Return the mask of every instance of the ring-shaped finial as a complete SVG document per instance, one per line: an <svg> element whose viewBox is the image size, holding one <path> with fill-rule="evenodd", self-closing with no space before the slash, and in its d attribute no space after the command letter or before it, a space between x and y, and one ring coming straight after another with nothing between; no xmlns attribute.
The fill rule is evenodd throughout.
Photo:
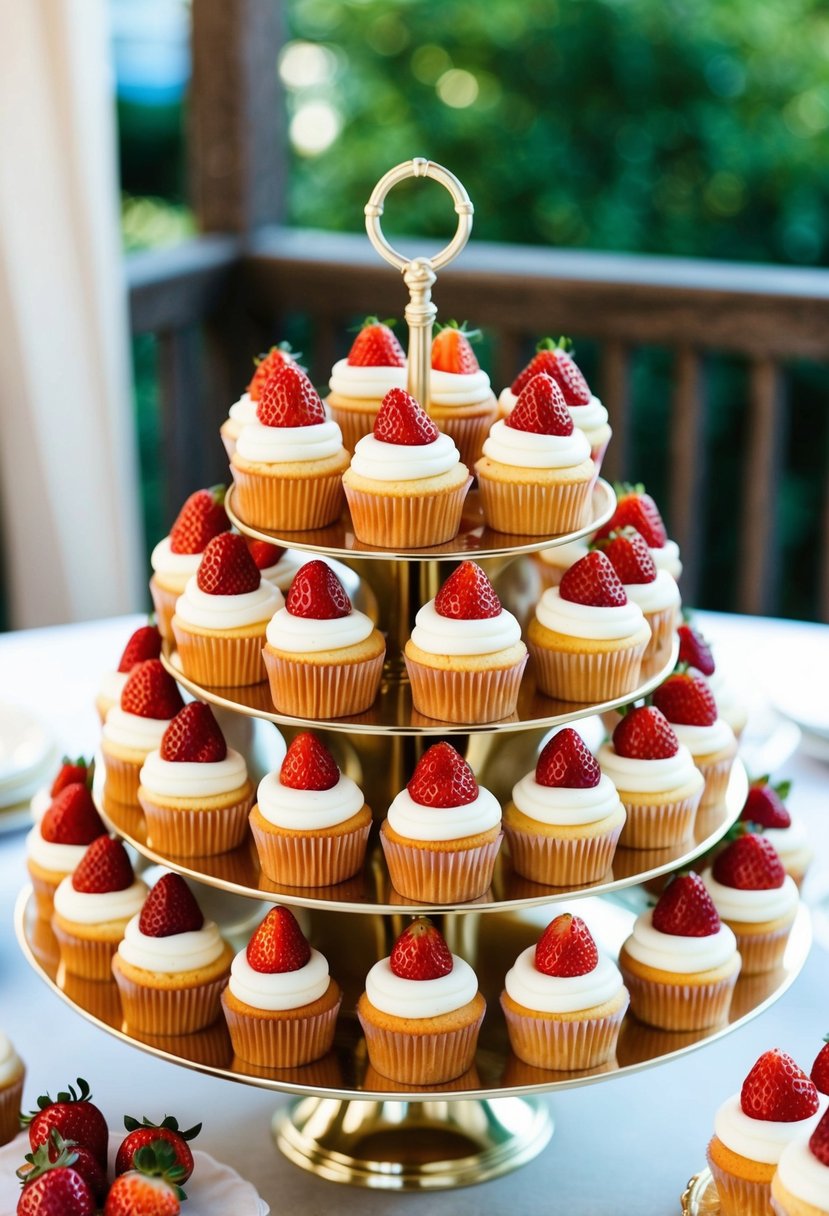
<svg viewBox="0 0 829 1216"><path fill-rule="evenodd" d="M391 188L410 177L428 177L439 182L451 195L458 218L458 226L454 237L446 247L428 260L436 271L451 262L464 248L471 233L474 208L464 187L457 177L443 166L423 158L415 158L398 165L387 172L376 185L365 208L366 228L369 239L381 257L400 271L404 271L412 260L395 251L382 232L380 221L384 208L384 201Z"/></svg>

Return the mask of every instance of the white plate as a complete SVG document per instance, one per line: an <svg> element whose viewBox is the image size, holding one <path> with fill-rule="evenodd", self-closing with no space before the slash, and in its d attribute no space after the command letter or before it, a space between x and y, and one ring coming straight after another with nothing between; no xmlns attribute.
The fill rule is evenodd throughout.
<svg viewBox="0 0 829 1216"><path fill-rule="evenodd" d="M43 780L55 757L55 745L52 735L40 720L23 707L0 703L0 805L12 805L29 797Z"/></svg>
<svg viewBox="0 0 829 1216"><path fill-rule="evenodd" d="M27 801L8 807L0 808L0 836L9 834L30 828L33 822L30 805Z"/></svg>
<svg viewBox="0 0 829 1216"><path fill-rule="evenodd" d="M787 717L782 716L769 705L755 706L750 713L746 727L739 741L739 753L745 764L750 778L776 773L796 751L801 741L801 731L799 726Z"/></svg>

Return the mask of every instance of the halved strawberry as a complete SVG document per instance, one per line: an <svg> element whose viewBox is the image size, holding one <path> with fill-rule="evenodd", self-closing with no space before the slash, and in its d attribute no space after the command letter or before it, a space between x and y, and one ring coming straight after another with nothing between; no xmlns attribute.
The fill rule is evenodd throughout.
<svg viewBox="0 0 829 1216"><path fill-rule="evenodd" d="M139 1150L150 1145L155 1141L164 1141L172 1147L176 1165L180 1166L183 1172L180 1178L181 1183L186 1182L192 1174L194 1166L193 1155L188 1142L196 1138L202 1128L201 1122L186 1130L179 1129L178 1120L172 1116L165 1115L161 1123L156 1125L145 1117L140 1122L132 1116L124 1116L124 1124L128 1134L122 1142L118 1150L115 1163L115 1174L119 1175L133 1168L135 1156Z"/></svg>
<svg viewBox="0 0 829 1216"><path fill-rule="evenodd" d="M748 1074L741 1088L740 1103L742 1110L748 1117L762 1121L785 1122L794 1122L809 1118L818 1111L819 1103L817 1090L809 1078L790 1056L778 1049L773 1049L762 1054Z"/></svg>
<svg viewBox="0 0 829 1216"><path fill-rule="evenodd" d="M611 519L596 534L594 540L599 540L626 526L631 526L641 534L650 548L663 548L667 539L667 533L657 506L652 497L646 493L643 485L620 484L615 487L617 498L617 506Z"/></svg>
<svg viewBox="0 0 829 1216"><path fill-rule="evenodd" d="M184 703L175 680L167 673L159 659L151 659L136 665L130 674L121 694L121 710L138 716L162 720L171 719L180 711Z"/></svg>
<svg viewBox="0 0 829 1216"><path fill-rule="evenodd" d="M134 883L134 875L130 861L122 842L108 835L102 835L95 839L88 847L72 876L71 883L74 890L83 893L108 893L127 889Z"/></svg>
<svg viewBox="0 0 829 1216"><path fill-rule="evenodd" d="M510 392L518 396L534 376L541 373L546 373L554 379L563 393L566 404L571 407L587 405L591 401L592 395L584 377L571 355L572 344L569 339L561 337L557 342L547 336L538 343L535 356L512 383Z"/></svg>
<svg viewBox="0 0 829 1216"><path fill-rule="evenodd" d="M449 743L441 742L432 746L422 755L408 784L407 789L413 801L422 806L449 808L470 804L478 797L479 790L472 769L464 758Z"/></svg>
<svg viewBox="0 0 829 1216"><path fill-rule="evenodd" d="M73 845L88 845L106 832L106 828L98 813L90 792L85 784L76 783L65 787L55 797L41 820L40 831L43 839L53 843Z"/></svg>
<svg viewBox="0 0 829 1216"><path fill-rule="evenodd" d="M612 533L609 537L597 542L601 550L605 553L623 584L645 584L655 581L657 574L656 567L647 544L642 536L633 528L625 527Z"/></svg>
<svg viewBox="0 0 829 1216"><path fill-rule="evenodd" d="M433 369L453 374L470 374L480 371L480 366L470 343L480 336L480 331L466 329L466 321L459 327L456 321L451 320L444 326L439 327L432 343L431 354L431 365Z"/></svg>
<svg viewBox="0 0 829 1216"><path fill-rule="evenodd" d="M567 436L573 433L574 425L566 406L561 391L551 377L543 373L532 379L522 391L512 411L504 423L512 429L538 434L561 436Z"/></svg>
<svg viewBox="0 0 829 1216"><path fill-rule="evenodd" d="M290 743L281 767L279 778L281 784L293 789L321 791L333 788L339 780L340 772L335 760L322 741L309 732L301 732Z"/></svg>
<svg viewBox="0 0 829 1216"><path fill-rule="evenodd" d="M60 770L59 770L50 788L50 794L52 799L66 787L72 784L78 783L90 786L92 777L93 765L83 757L79 757L75 760L71 760L68 756L63 756Z"/></svg>
<svg viewBox="0 0 829 1216"><path fill-rule="evenodd" d="M712 873L715 880L725 886L742 890L758 890L775 889L783 886L786 875L783 865L777 852L770 840L754 833L746 833L731 841L713 862Z"/></svg>
<svg viewBox="0 0 829 1216"><path fill-rule="evenodd" d="M791 826L792 820L784 801L790 791L791 783L786 781L771 785L769 774L756 779L751 782L745 804L740 816L741 820L753 823L763 828L780 829L785 830Z"/></svg>
<svg viewBox="0 0 829 1216"><path fill-rule="evenodd" d="M259 589L261 575L249 551L243 536L228 532L211 539L204 552L196 576L199 589L209 595L242 595Z"/></svg>
<svg viewBox="0 0 829 1216"><path fill-rule="evenodd" d="M453 968L453 957L442 935L427 917L417 917L404 930L395 942L390 955L389 964L393 974L401 978L416 981L437 979L450 973Z"/></svg>
<svg viewBox="0 0 829 1216"><path fill-rule="evenodd" d="M559 586L559 595L565 600L591 606L602 607L624 606L628 601L622 583L605 554L599 551L592 551L566 569Z"/></svg>
<svg viewBox="0 0 829 1216"><path fill-rule="evenodd" d="M140 628L131 635L121 656L117 670L122 673L130 672L137 663L150 659L158 658L161 652L161 635L157 626L153 624L149 624Z"/></svg>
<svg viewBox="0 0 829 1216"><path fill-rule="evenodd" d="M558 977L571 977L585 975L594 970L598 963L598 951L594 940L586 924L580 917L566 913L556 917L546 928L536 946L534 959L536 969L546 975Z"/></svg>
<svg viewBox="0 0 829 1216"><path fill-rule="evenodd" d="M258 402L263 386L269 378L287 364L296 363L299 356L292 352L287 342L283 342L270 348L268 352L259 356L254 359L255 370L246 390L252 401Z"/></svg>
<svg viewBox="0 0 829 1216"><path fill-rule="evenodd" d="M809 1148L812 1154L825 1166L829 1166L829 1109L822 1116L809 1139Z"/></svg>
<svg viewBox="0 0 829 1216"><path fill-rule="evenodd" d="M262 386L256 412L259 422L266 426L279 428L312 426L325 422L326 418L324 406L311 381L296 364L289 363L284 365L267 378Z"/></svg>
<svg viewBox="0 0 829 1216"><path fill-rule="evenodd" d="M715 935L722 925L712 898L699 875L691 871L672 876L653 909L652 918L653 928L668 935L684 937L705 937Z"/></svg>
<svg viewBox="0 0 829 1216"><path fill-rule="evenodd" d="M378 441L400 446L422 446L435 442L439 434L438 428L420 404L405 390L393 387L384 397L374 423L373 434Z"/></svg>
<svg viewBox="0 0 829 1216"><path fill-rule="evenodd" d="M367 316L347 356L347 364L354 366L406 367L405 354L397 338L390 327L396 323L392 320L382 322L373 316Z"/></svg>
<svg viewBox="0 0 829 1216"><path fill-rule="evenodd" d="M246 538L247 547L257 567L261 571L276 565L280 560L286 551L284 547L276 546L264 541L250 538Z"/></svg>
<svg viewBox="0 0 829 1216"><path fill-rule="evenodd" d="M37 1098L38 1109L27 1116L22 1116L22 1123L27 1124L30 1145L33 1150L49 1142L54 1128L66 1142L71 1140L90 1149L100 1163L106 1167L109 1136L106 1120L100 1110L91 1101L91 1091L86 1081L79 1077L76 1082L77 1090L71 1086L57 1094L56 1100L51 1099L48 1093Z"/></svg>
<svg viewBox="0 0 829 1216"><path fill-rule="evenodd" d="M184 1169L177 1161L174 1146L157 1136L148 1144L138 1149L134 1155L133 1168L117 1176L110 1189L103 1211L103 1216L178 1216L181 1210L180 1201L187 1198L180 1185L184 1177Z"/></svg>
<svg viewBox="0 0 829 1216"><path fill-rule="evenodd" d="M697 670L707 677L715 672L715 663L710 647L702 635L689 624L685 623L678 627L677 632L680 642L678 658L678 663L683 663Z"/></svg>
<svg viewBox="0 0 829 1216"><path fill-rule="evenodd" d="M502 606L495 590L483 569L473 561L463 561L442 585L434 601L435 610L440 616L450 619L463 620L492 618L501 614Z"/></svg>
<svg viewBox="0 0 829 1216"><path fill-rule="evenodd" d="M224 507L226 488L222 485L216 485L208 489L201 489L190 495L182 507L170 531L170 548L174 554L197 554L202 552L213 537L230 529L231 525Z"/></svg>
<svg viewBox="0 0 829 1216"><path fill-rule="evenodd" d="M162 760L180 763L213 763L223 761L227 755L226 741L210 707L204 703L194 701L185 705L170 722L161 738L160 755Z"/></svg>
<svg viewBox="0 0 829 1216"><path fill-rule="evenodd" d="M569 727L561 730L549 740L540 753L536 766L535 779L538 784L551 788L557 787L574 789L597 787L601 778L601 770L597 761L577 731Z"/></svg>
<svg viewBox="0 0 829 1216"><path fill-rule="evenodd" d="M42 1143L32 1152L24 1155L29 1167L22 1167L15 1172L23 1184L24 1191L39 1178L49 1174L51 1182L41 1185L42 1190L49 1192L49 1202L56 1202L60 1192L60 1203L52 1209L40 1199L37 1209L33 1205L38 1192L32 1190L27 1197L27 1206L22 1210L48 1212L53 1210L63 1216L73 1210L71 1204L67 1207L61 1206L66 1200L63 1188L68 1178L57 1184L58 1189L54 1190L59 1171L67 1167L83 1178L97 1204L103 1203L108 1187L107 1171L90 1148L73 1140L66 1140L54 1126L46 1142Z"/></svg>
<svg viewBox="0 0 829 1216"><path fill-rule="evenodd" d="M319 558L302 566L295 575L286 598L286 609L291 615L318 620L335 619L347 616L352 612L351 601L337 576L328 564Z"/></svg>
<svg viewBox="0 0 829 1216"><path fill-rule="evenodd" d="M167 873L161 877L151 889L142 907L139 919L139 931L148 937L159 938L200 930L204 924L204 917L194 896L184 879L176 873Z"/></svg>
<svg viewBox="0 0 829 1216"><path fill-rule="evenodd" d="M310 947L293 914L287 907L275 905L254 932L247 946L246 953L247 961L255 971L268 974L296 971L306 965L311 956Z"/></svg>
<svg viewBox="0 0 829 1216"><path fill-rule="evenodd" d="M824 1044L818 1053L812 1066L810 1076L817 1089L825 1095L829 1095L829 1034L823 1040Z"/></svg>
<svg viewBox="0 0 829 1216"><path fill-rule="evenodd" d="M704 676L689 671L673 673L652 693L653 703L671 723L705 726L714 725L718 716L716 703L712 692Z"/></svg>
<svg viewBox="0 0 829 1216"><path fill-rule="evenodd" d="M640 706L626 712L613 731L612 742L617 754L624 757L647 760L669 758L677 753L679 744L676 734L662 712L656 706Z"/></svg>

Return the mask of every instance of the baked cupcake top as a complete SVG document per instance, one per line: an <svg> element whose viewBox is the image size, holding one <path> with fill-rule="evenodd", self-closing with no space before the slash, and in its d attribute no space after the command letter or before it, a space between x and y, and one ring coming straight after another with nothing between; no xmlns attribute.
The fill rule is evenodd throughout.
<svg viewBox="0 0 829 1216"><path fill-rule="evenodd" d="M368 638L374 630L374 624L367 615L353 608L348 595L330 565L322 559L316 559L300 567L292 581L284 607L279 608L268 624L266 632L267 642L274 648L292 653L310 653L339 649L359 644Z"/></svg>
<svg viewBox="0 0 829 1216"><path fill-rule="evenodd" d="M372 434L364 436L357 442L351 464L351 470L361 477L382 483L419 480L423 478L436 477L451 471L460 463L460 455L452 439L440 431L421 405L406 390L395 388L386 393L376 417Z"/></svg>
<svg viewBox="0 0 829 1216"><path fill-rule="evenodd" d="M611 742L603 744L599 751L598 759L603 771L607 772L619 790L645 794L658 793L690 785L700 788L705 780L694 764L689 749L679 742L673 729L660 710L653 706L641 706L627 710L615 728Z"/></svg>
<svg viewBox="0 0 829 1216"><path fill-rule="evenodd" d="M296 1009L312 1003L325 994L330 982L328 962L323 955L311 947L305 938L292 912L284 906L275 905L254 932L246 948L236 955L231 965L231 973L228 986L231 993L240 1001L257 1009L272 1012Z"/></svg>
<svg viewBox="0 0 829 1216"><path fill-rule="evenodd" d="M182 707L184 703L175 680L167 672L159 659L148 659L136 665L130 673L121 695L120 704L112 707L108 712L103 729L103 739L117 746L147 752L158 746L170 721Z"/></svg>
<svg viewBox="0 0 829 1216"><path fill-rule="evenodd" d="M664 523L656 503L641 484L634 485L616 485L617 505L612 517L596 534L595 541L606 538L614 531L629 525L638 531L645 539L657 568L666 570L678 581L682 571L678 545L668 538Z"/></svg>
<svg viewBox="0 0 829 1216"><path fill-rule="evenodd" d="M207 967L220 958L226 947L215 923L205 919L192 892L180 874L168 873L160 878L150 891L140 912L129 921L117 952L126 963L143 970L166 974L191 971Z"/></svg>
<svg viewBox="0 0 829 1216"><path fill-rule="evenodd" d="M501 823L501 806L489 790L478 786L471 768L464 758L449 743L441 742L432 746L422 755L408 784L395 798L389 807L387 816L390 827L400 836L421 841L441 841L454 840L488 831Z"/></svg>
<svg viewBox="0 0 829 1216"><path fill-rule="evenodd" d="M599 952L587 925L580 917L562 913L547 926L537 944L522 951L505 977L506 993L519 1005L542 1013L563 1014L587 1010L613 999L624 988L622 976L612 960Z"/></svg>
<svg viewBox="0 0 829 1216"><path fill-rule="evenodd" d="M429 654L462 656L490 654L513 646L521 640L521 631L517 619L503 607L485 572L473 561L463 561L443 584L434 600L429 601L418 610L411 640L415 646Z"/></svg>
<svg viewBox="0 0 829 1216"><path fill-rule="evenodd" d="M663 891L656 905L639 916L635 922L631 936L626 940L624 948L633 959L648 967L679 974L689 974L716 969L734 957L737 948L735 935L729 927L722 924L712 899L701 878L693 871L673 877Z"/></svg>
<svg viewBox="0 0 829 1216"><path fill-rule="evenodd" d="M489 376L481 370L471 344L480 335L478 330L467 331L464 323L459 327L455 321L449 321L446 325L439 328L432 342L431 355L430 397L432 406L466 406L484 402L492 398Z"/></svg>
<svg viewBox="0 0 829 1216"><path fill-rule="evenodd" d="M478 981L473 969L461 957L451 953L443 937L427 917L417 917L403 932L397 940L389 956L375 963L366 977L366 997L375 1008L391 1016L416 1020L440 1016L461 1008L474 999L478 991Z"/></svg>
<svg viewBox="0 0 829 1216"><path fill-rule="evenodd" d="M627 597L639 605L645 613L653 613L680 606L680 595L678 585L672 575L665 569L657 569L650 550L642 536L633 527L627 526L611 533L609 537L599 540L597 544L609 559L624 586Z"/></svg>
<svg viewBox="0 0 829 1216"><path fill-rule="evenodd" d="M792 783L785 781L772 785L767 775L751 781L746 801L740 816L741 821L749 824L771 842L782 860L794 853L809 847L808 833L802 820L794 818L785 804Z"/></svg>
<svg viewBox="0 0 829 1216"><path fill-rule="evenodd" d="M380 399L392 388L405 389L407 380L406 357L391 327L394 322L381 322L375 317L371 316L366 318L346 358L338 361L332 369L329 385L331 392L343 397L368 400Z"/></svg>
<svg viewBox="0 0 829 1216"><path fill-rule="evenodd" d="M298 363L287 342L283 342L273 347L267 352L254 359L255 369L253 376L246 389L237 402L230 407L229 417L240 426L256 421L256 408L264 385L270 377L288 363Z"/></svg>
<svg viewBox="0 0 829 1216"><path fill-rule="evenodd" d="M819 1094L811 1081L790 1056L777 1049L763 1053L749 1072L739 1093L732 1096L717 1110L713 1128L720 1141L734 1152L753 1161L769 1164L777 1163L787 1143L800 1134L812 1132L829 1100Z"/></svg>
<svg viewBox="0 0 829 1216"><path fill-rule="evenodd" d="M703 878L721 917L728 921L748 923L761 923L789 916L795 912L799 902L798 888L792 878L786 874L782 863L772 843L763 836L749 832L732 841L716 857L712 867L704 872Z"/></svg>
<svg viewBox="0 0 829 1216"><path fill-rule="evenodd" d="M705 756L729 749L736 749L736 741L731 727L718 715L717 706L712 692L704 676L690 671L678 671L669 676L653 693L653 703L660 709L671 724L679 741L688 747L693 756Z"/></svg>
<svg viewBox="0 0 829 1216"><path fill-rule="evenodd" d="M811 1135L801 1134L785 1146L778 1162L777 1177L780 1182L791 1195L821 1212L829 1212L829 1113L824 1113Z"/></svg>
<svg viewBox="0 0 829 1216"><path fill-rule="evenodd" d="M0 1030L0 1086L6 1085L18 1078L23 1067L22 1061L15 1050L11 1041L4 1032Z"/></svg>
<svg viewBox="0 0 829 1216"><path fill-rule="evenodd" d="M282 366L265 381L256 409L256 419L242 427L237 441L236 454L249 462L271 464L302 463L324 460L337 455L342 449L342 435L338 424L327 417L323 403L307 376L295 363L289 363Z"/></svg>
<svg viewBox="0 0 829 1216"><path fill-rule="evenodd" d="M560 390L549 374L541 373L527 383L508 418L495 421L483 446L483 455L501 464L522 468L545 470L574 467L590 459L590 445L583 432L574 426Z"/></svg>
<svg viewBox="0 0 829 1216"><path fill-rule="evenodd" d="M540 753L535 770L522 777L512 789L512 800L517 810L531 819L552 826L579 826L595 823L616 812L620 806L619 796L613 783L601 770L599 764L577 732L569 727L561 730L548 741Z"/></svg>
<svg viewBox="0 0 829 1216"><path fill-rule="evenodd" d="M590 430L605 425L608 419L607 410L592 392L570 353L572 345L568 339L562 338L557 342L548 337L541 340L536 347L536 354L508 388L503 390L499 399L501 406L507 413L511 412L522 390L534 376L543 373L549 375L560 388L574 424L581 429Z"/></svg>
<svg viewBox="0 0 829 1216"><path fill-rule="evenodd" d="M648 627L641 608L629 599L621 582L605 554L595 551L589 553L567 569L558 587L547 588L535 609L535 615L541 625L554 632L590 640L612 640L631 636Z"/></svg>
<svg viewBox="0 0 829 1216"><path fill-rule="evenodd" d="M365 800L362 792L353 780L341 772L325 744L310 732L301 732L291 741L279 772L268 773L259 784L257 796L258 809L263 818L276 827L296 831L315 831L327 829L346 821L362 809Z"/></svg>
<svg viewBox="0 0 829 1216"><path fill-rule="evenodd" d="M206 630L225 631L265 622L285 602L281 591L262 577L243 537L234 533L223 533L209 542L203 555L196 575L189 580L182 596L176 601L175 614L182 623Z"/></svg>
<svg viewBox="0 0 829 1216"><path fill-rule="evenodd" d="M27 855L33 862L47 870L66 873L73 871L92 842L107 831L97 811L90 792L85 783L74 783L59 790L42 819L33 827L27 838Z"/></svg>
<svg viewBox="0 0 829 1216"><path fill-rule="evenodd" d="M160 656L162 639L158 628L154 623L139 627L129 638L119 661L117 669L104 672L99 689L99 695L109 701L119 704L122 693L130 672L137 663Z"/></svg>
<svg viewBox="0 0 829 1216"><path fill-rule="evenodd" d="M62 880L55 893L54 900L55 911L66 920L82 924L91 925L129 919L140 909L147 894L147 887L143 881L136 879L127 853L122 842L108 835L101 835L89 845L74 872Z"/></svg>
<svg viewBox="0 0 829 1216"><path fill-rule="evenodd" d="M183 590L187 579L197 571L203 553L209 541L219 534L230 530L231 526L224 507L225 487L220 484L210 488L199 490L190 495L181 508L169 534L154 547L151 556L152 569Z"/></svg>
<svg viewBox="0 0 829 1216"><path fill-rule="evenodd" d="M214 797L238 790L246 785L248 777L246 763L240 753L228 747L210 706L195 700L184 706L168 725L158 749L149 753L140 771L140 782L148 793L161 797L193 799Z"/></svg>

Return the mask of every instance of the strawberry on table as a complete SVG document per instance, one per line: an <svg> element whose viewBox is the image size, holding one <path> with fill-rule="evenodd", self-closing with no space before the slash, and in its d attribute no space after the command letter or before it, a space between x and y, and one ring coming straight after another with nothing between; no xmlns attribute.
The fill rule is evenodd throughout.
<svg viewBox="0 0 829 1216"><path fill-rule="evenodd" d="M779 829L784 830L790 828L792 823L791 816L784 803L790 791L791 783L787 781L772 785L768 774L753 780L750 784L745 804L740 816L741 820L754 824L763 829Z"/></svg>
<svg viewBox="0 0 829 1216"><path fill-rule="evenodd" d="M222 484L199 490L190 495L182 506L169 534L170 551L175 554L198 554L203 552L209 541L218 534L229 531L231 526L224 505L226 489Z"/></svg>
<svg viewBox="0 0 829 1216"><path fill-rule="evenodd" d="M279 773L280 784L289 788L301 790L323 791L333 788L340 780L340 771L333 757L322 741L309 732L301 732L292 741L288 748Z"/></svg>
<svg viewBox="0 0 829 1216"><path fill-rule="evenodd" d="M295 364L287 364L269 377L263 385L257 407L257 417L261 425L280 428L313 426L326 422L325 410L321 399L306 374Z"/></svg>
<svg viewBox="0 0 829 1216"><path fill-rule="evenodd" d="M205 549L197 574L198 589L209 595L242 595L258 589L261 581L260 574L243 536L227 532L212 539Z"/></svg>
<svg viewBox="0 0 829 1216"><path fill-rule="evenodd" d="M49 1142L53 1128L57 1131L65 1141L71 1140L90 1149L100 1163L106 1167L109 1131L103 1114L91 1101L91 1093L88 1083L82 1078L77 1078L77 1089L69 1085L66 1091L60 1091L54 1101L48 1094L42 1095L37 1099L38 1109L22 1119L28 1126L29 1141L33 1150ZM77 889L119 889L106 886L99 888L94 884L90 887ZM123 850L123 845L104 836L107 841ZM86 859L97 845L92 845L85 855ZM131 868L128 886L133 881Z"/></svg>
<svg viewBox="0 0 829 1216"><path fill-rule="evenodd" d="M505 421L505 425L512 429L543 435L571 436L575 428L560 389L551 377L543 373L531 379L519 396L514 408Z"/></svg>
<svg viewBox="0 0 829 1216"><path fill-rule="evenodd" d="M72 1180L64 1178L62 1182L58 1181L66 1167L82 1178L97 1204L102 1204L108 1188L107 1171L89 1148L74 1141L64 1139L56 1128L52 1128L47 1142L24 1156L29 1167L23 1167L16 1172L25 1189L39 1178L51 1173L50 1182L41 1184L42 1191L53 1192L53 1202L63 1201L63 1187ZM27 1199L27 1211L32 1211L37 1194L34 1190ZM41 1205L45 1202L42 1196L36 1201ZM58 1206L57 1211L63 1212L63 1208Z"/></svg>
<svg viewBox="0 0 829 1216"><path fill-rule="evenodd" d="M562 392L567 405L573 407L586 405L591 401L592 395L585 379L572 357L572 343L566 338L561 338L556 342L547 336L538 343L535 356L516 378L511 385L511 392L518 397L533 377L541 373L547 374L555 381Z"/></svg>
<svg viewBox="0 0 829 1216"><path fill-rule="evenodd" d="M75 845L89 845L98 837L106 833L106 828L98 813L86 784L73 784L64 787L53 799L41 822L40 832L43 839L53 843Z"/></svg>
<svg viewBox="0 0 829 1216"><path fill-rule="evenodd" d="M665 547L667 539L667 533L656 503L641 484L633 485L625 483L616 486L617 506L611 519L596 533L595 540L600 540L629 525L640 533L651 550Z"/></svg>
<svg viewBox="0 0 829 1216"><path fill-rule="evenodd" d="M320 558L302 565L294 577L286 599L286 609L291 615L319 620L342 618L349 615L352 610L351 602L343 586L330 566Z"/></svg>
<svg viewBox="0 0 829 1216"><path fill-rule="evenodd" d="M652 911L652 928L668 935L686 937L705 937L715 935L721 929L721 921L711 896L699 875L691 871L672 876Z"/></svg>
<svg viewBox="0 0 829 1216"><path fill-rule="evenodd" d="M275 905L253 933L246 949L247 961L253 970L266 974L289 972L298 970L307 964L311 956L311 950L292 912L287 907Z"/></svg>
<svg viewBox="0 0 829 1216"><path fill-rule="evenodd" d="M598 951L594 940L585 922L579 917L568 913L556 917L545 929L536 946L534 958L536 969L545 975L559 977L572 977L585 975L593 971L598 963Z"/></svg>
<svg viewBox="0 0 829 1216"><path fill-rule="evenodd" d="M561 730L549 740L540 753L536 766L535 779L538 784L550 788L562 787L572 789L597 787L601 778L601 770L598 762L576 730L568 727Z"/></svg>
<svg viewBox="0 0 829 1216"><path fill-rule="evenodd" d="M132 1168L117 1176L110 1189L103 1211L104 1216L176 1216L181 1210L180 1201L187 1198L180 1184L184 1179L185 1168L177 1161L176 1147L157 1135L148 1145L138 1148L134 1155Z"/></svg>
<svg viewBox="0 0 829 1216"><path fill-rule="evenodd" d="M488 577L481 567L471 561L463 561L443 584L434 600L435 611L444 618L459 620L487 619L499 616L502 611L502 605Z"/></svg>
<svg viewBox="0 0 829 1216"><path fill-rule="evenodd" d="M227 744L210 706L204 703L193 701L184 706L171 720L162 737L160 747L160 756L162 760L173 762L211 763L223 761L227 756Z"/></svg>
<svg viewBox="0 0 829 1216"><path fill-rule="evenodd" d="M99 1210L97 1198L87 1180L74 1166L78 1159L73 1148L66 1147L54 1162L49 1161L47 1148L44 1144L35 1154L26 1156L32 1163L32 1168L25 1171L25 1176L18 1170L18 1175L24 1183L16 1208L16 1216L91 1216Z"/></svg>
<svg viewBox="0 0 829 1216"><path fill-rule="evenodd" d="M419 761L407 786L409 796L420 805L430 807L450 808L470 804L479 796L479 789L471 767L455 748L444 741L429 747Z"/></svg>
<svg viewBox="0 0 829 1216"><path fill-rule="evenodd" d="M407 980L421 981L437 979L450 973L453 968L453 957L442 935L427 917L418 917L403 931L395 943L390 955L389 964L394 975Z"/></svg>
<svg viewBox="0 0 829 1216"><path fill-rule="evenodd" d="M288 342L282 342L270 348L268 352L254 358L255 370L246 390L252 401L257 402L260 397L263 386L269 378L287 364L296 363L300 356L292 351Z"/></svg>
<svg viewBox="0 0 829 1216"><path fill-rule="evenodd" d="M740 1105L744 1114L758 1120L780 1122L794 1122L809 1118L817 1112L819 1105L817 1089L810 1079L790 1056L777 1048L763 1053L751 1069L742 1085L740 1096Z"/></svg>
<svg viewBox="0 0 829 1216"><path fill-rule="evenodd" d="M354 366L366 366L405 367L406 358L402 348L391 328L395 323L392 319L382 322L373 316L368 316L364 321L347 357L347 364Z"/></svg>
<svg viewBox="0 0 829 1216"><path fill-rule="evenodd" d="M193 1157L189 1144L198 1135L202 1128L201 1122L186 1130L180 1130L177 1118L166 1114L161 1123L156 1124L144 1117L140 1122L132 1116L125 1116L124 1123L128 1134L122 1142L117 1153L115 1165L116 1176L134 1168L136 1153L143 1148L158 1142L166 1142L172 1147L175 1158L175 1165L181 1168L182 1172L178 1182L185 1183L192 1174L194 1166Z"/></svg>
<svg viewBox="0 0 829 1216"><path fill-rule="evenodd" d="M439 327L432 343L431 354L431 365L433 369L453 374L468 375L480 371L480 366L471 345L480 335L480 330L466 330L466 322L459 326L456 321L449 321L446 325Z"/></svg>
<svg viewBox="0 0 829 1216"><path fill-rule="evenodd" d="M375 438L379 441L399 446L421 446L431 444L438 439L439 432L437 426L418 402L407 392L400 388L392 388L384 397L374 423L373 432Z"/></svg>

